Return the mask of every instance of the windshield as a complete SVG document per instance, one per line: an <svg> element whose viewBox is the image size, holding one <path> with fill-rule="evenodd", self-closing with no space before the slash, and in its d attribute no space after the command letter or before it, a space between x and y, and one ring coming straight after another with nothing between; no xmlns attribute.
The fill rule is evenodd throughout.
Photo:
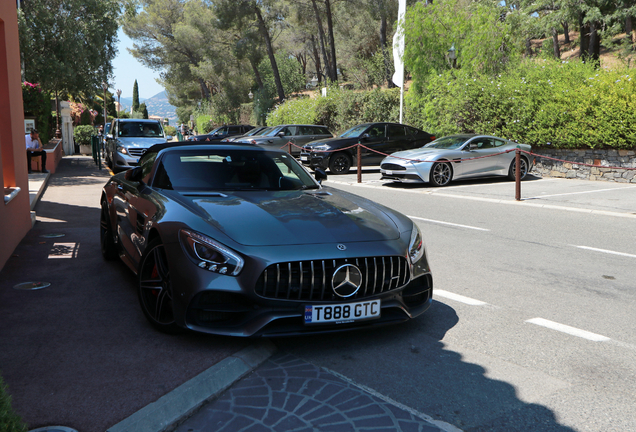
<svg viewBox="0 0 636 432"><path fill-rule="evenodd" d="M461 136L447 136L449 137L444 137L436 140L424 146L424 148L449 149L458 149L471 137Z"/></svg>
<svg viewBox="0 0 636 432"><path fill-rule="evenodd" d="M267 127L251 135L256 136L261 136L265 135L270 132L271 132L272 128L271 127Z"/></svg>
<svg viewBox="0 0 636 432"><path fill-rule="evenodd" d="M368 127L369 125L367 124L365 125L359 125L349 129L342 134L341 133L340 137L345 138L359 138Z"/></svg>
<svg viewBox="0 0 636 432"><path fill-rule="evenodd" d="M163 137L163 130L158 122L122 122L119 127L118 136L121 137Z"/></svg>
<svg viewBox="0 0 636 432"><path fill-rule="evenodd" d="M278 191L314 189L319 187L305 169L300 165L288 153L265 151L224 150L221 149L202 150L172 151L163 157L158 168L153 185L160 188L188 192L263 190Z"/></svg>

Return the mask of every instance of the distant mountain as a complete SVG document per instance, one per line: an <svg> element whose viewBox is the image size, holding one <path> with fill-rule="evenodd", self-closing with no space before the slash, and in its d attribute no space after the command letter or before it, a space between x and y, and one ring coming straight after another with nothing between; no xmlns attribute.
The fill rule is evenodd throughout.
<svg viewBox="0 0 636 432"><path fill-rule="evenodd" d="M170 125L175 126L177 123L176 108L169 104L165 91L163 91L147 99L140 98L140 103L145 102L148 110L149 115L158 116L170 119ZM132 97L128 98L120 98L120 102L124 110L130 111L132 104Z"/></svg>

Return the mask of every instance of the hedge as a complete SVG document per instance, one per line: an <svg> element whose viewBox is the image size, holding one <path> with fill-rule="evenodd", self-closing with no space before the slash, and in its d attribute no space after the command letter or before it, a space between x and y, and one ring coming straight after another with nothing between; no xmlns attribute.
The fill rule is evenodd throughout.
<svg viewBox="0 0 636 432"><path fill-rule="evenodd" d="M398 122L399 118L399 99L400 89L361 91L342 90L337 87L328 88L327 97L305 98L289 100L275 108L267 117L267 125L271 126L282 124L319 124L327 126L333 132L340 133L351 127L361 123L384 121Z"/></svg>
<svg viewBox="0 0 636 432"><path fill-rule="evenodd" d="M516 68L496 77L472 76L457 70L431 77L425 85L420 84L413 86L406 98L408 117L413 124L439 136L455 133L479 133L490 134L524 142L539 147L549 145L554 148L604 148L631 149L636 146L636 86L632 76L634 72L627 69L613 70L595 68L595 64L587 64L579 61L563 62L542 60L524 62Z"/></svg>

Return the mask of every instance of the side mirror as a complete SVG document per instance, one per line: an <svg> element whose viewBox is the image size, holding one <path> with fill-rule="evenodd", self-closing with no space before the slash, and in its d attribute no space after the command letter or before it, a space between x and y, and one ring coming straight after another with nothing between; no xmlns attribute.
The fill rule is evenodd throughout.
<svg viewBox="0 0 636 432"><path fill-rule="evenodd" d="M285 135L285 133L281 131L281 132L278 133L277 136L282 137L286 136Z"/></svg>
<svg viewBox="0 0 636 432"><path fill-rule="evenodd" d="M169 141L173 139L173 136L169 135L167 135L166 137L166 141L167 140Z"/></svg>
<svg viewBox="0 0 636 432"><path fill-rule="evenodd" d="M316 168L315 171L315 178L318 183L321 184L323 180L327 180L327 174L325 170L321 168Z"/></svg>
<svg viewBox="0 0 636 432"><path fill-rule="evenodd" d="M473 150L478 148L478 144L476 143L471 142L470 144L469 142L468 150Z"/></svg>
<svg viewBox="0 0 636 432"><path fill-rule="evenodd" d="M363 138L368 138L370 137L369 133L365 133L360 137Z"/></svg>
<svg viewBox="0 0 636 432"><path fill-rule="evenodd" d="M141 182L141 181L143 177L143 172L142 167L137 167L133 168L126 171L124 175L124 178L129 181L134 182Z"/></svg>

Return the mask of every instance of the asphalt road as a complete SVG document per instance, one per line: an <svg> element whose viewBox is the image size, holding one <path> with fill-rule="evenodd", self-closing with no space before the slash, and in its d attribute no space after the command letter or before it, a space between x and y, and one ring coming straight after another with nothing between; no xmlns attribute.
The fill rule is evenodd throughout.
<svg viewBox="0 0 636 432"><path fill-rule="evenodd" d="M434 303L427 313L410 323L374 331L316 337L275 340L279 348L349 378L418 411L468 431L636 431L636 334L636 291L634 282L636 259L636 185L559 179L531 179L521 184L524 201L514 202L514 183L495 179L458 183L442 189L425 186L383 185L376 171L365 170L363 185L355 185L355 175L331 176L326 185L353 192L410 215L422 229L435 280Z"/></svg>

